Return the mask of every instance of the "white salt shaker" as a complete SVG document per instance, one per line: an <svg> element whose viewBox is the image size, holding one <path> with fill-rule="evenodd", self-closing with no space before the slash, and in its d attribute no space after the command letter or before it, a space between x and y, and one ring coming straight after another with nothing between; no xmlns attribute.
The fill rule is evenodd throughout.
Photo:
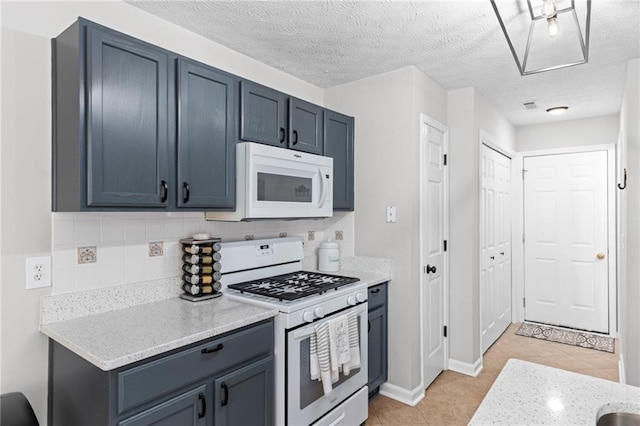
<svg viewBox="0 0 640 426"><path fill-rule="evenodd" d="M338 243L330 239L326 241L321 243L319 248L319 252L318 261L319 261L318 268L320 271L331 272L339 271L340 267L340 251Z"/></svg>

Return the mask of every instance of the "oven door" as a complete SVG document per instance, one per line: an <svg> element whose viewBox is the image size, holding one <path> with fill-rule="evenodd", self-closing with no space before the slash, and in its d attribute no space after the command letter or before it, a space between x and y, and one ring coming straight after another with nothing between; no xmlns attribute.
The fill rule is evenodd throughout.
<svg viewBox="0 0 640 426"><path fill-rule="evenodd" d="M287 358L286 362L287 378L286 396L287 406L287 425L309 425L330 411L366 385L368 375L367 350L367 303L363 303L327 317L321 320L287 332ZM360 368L352 369L348 376L340 373L338 381L332 384L333 390L328 395L324 394L322 382L316 380L312 380L310 376L310 337L315 331L315 326L351 312L357 312L361 362ZM362 420L367 418L367 409L365 405Z"/></svg>
<svg viewBox="0 0 640 426"><path fill-rule="evenodd" d="M326 157L253 143L246 143L248 163L246 181L248 186L246 193L246 218L253 218L324 217L330 217L333 213L332 193L333 183L333 159Z"/></svg>

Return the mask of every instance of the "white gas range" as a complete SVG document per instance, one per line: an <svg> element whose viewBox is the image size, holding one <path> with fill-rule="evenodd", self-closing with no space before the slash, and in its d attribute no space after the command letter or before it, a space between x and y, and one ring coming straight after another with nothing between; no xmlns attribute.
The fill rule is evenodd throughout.
<svg viewBox="0 0 640 426"><path fill-rule="evenodd" d="M275 424L291 426L314 425L358 425L366 421L368 408L367 369L367 286L356 278L306 271L302 271L303 247L300 237L281 238L222 243L222 290L226 297L234 298L247 302L278 309L280 313L274 318L275 334ZM348 315L357 321L357 337L360 360L359 366L351 370L348 375L340 373L328 392L320 381L312 378L311 363L312 340L316 340L316 331L333 321L338 321Z"/></svg>

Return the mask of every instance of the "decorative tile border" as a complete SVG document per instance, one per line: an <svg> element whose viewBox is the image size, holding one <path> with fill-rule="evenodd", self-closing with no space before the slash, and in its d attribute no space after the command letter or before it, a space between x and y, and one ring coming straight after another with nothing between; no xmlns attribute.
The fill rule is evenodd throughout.
<svg viewBox="0 0 640 426"><path fill-rule="evenodd" d="M155 242L149 242L148 247L149 247L148 254L149 257L154 257L163 256L164 251L163 247L163 243L162 241L159 241Z"/></svg>
<svg viewBox="0 0 640 426"><path fill-rule="evenodd" d="M80 264L97 263L97 246L86 246L84 247L78 247L77 263Z"/></svg>

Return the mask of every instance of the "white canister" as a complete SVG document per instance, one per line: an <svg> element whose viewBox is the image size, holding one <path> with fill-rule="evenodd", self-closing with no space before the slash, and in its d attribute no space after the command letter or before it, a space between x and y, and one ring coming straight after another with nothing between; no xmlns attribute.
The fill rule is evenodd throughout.
<svg viewBox="0 0 640 426"><path fill-rule="evenodd" d="M319 248L318 265L318 270L323 271L332 272L339 271L340 267L340 251L338 242L328 240L321 243Z"/></svg>

